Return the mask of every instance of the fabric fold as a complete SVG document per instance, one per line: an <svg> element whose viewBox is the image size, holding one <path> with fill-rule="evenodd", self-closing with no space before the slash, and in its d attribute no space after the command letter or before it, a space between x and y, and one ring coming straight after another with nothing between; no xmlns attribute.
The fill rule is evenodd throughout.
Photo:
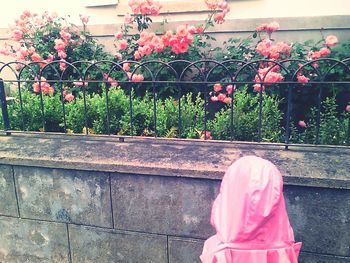
<svg viewBox="0 0 350 263"><path fill-rule="evenodd" d="M283 186L282 177L275 165L268 161L258 157L251 156L241 158L229 167L221 183L220 192L214 202L211 214L211 223L216 230L216 234L210 238L205 242L201 257L202 263L297 263L301 244L294 241L294 234L289 222L283 195Z"/></svg>

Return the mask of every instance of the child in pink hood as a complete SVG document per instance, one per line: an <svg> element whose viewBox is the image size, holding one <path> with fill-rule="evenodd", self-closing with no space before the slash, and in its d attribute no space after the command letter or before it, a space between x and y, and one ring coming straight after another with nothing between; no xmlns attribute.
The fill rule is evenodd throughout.
<svg viewBox="0 0 350 263"><path fill-rule="evenodd" d="M268 161L258 157L251 156L241 158L231 165L223 178L219 194L213 204L211 215L211 223L217 231L216 235L212 236L205 242L202 254L200 258L203 263L297 263L299 252L301 247L301 243L295 243L293 231L290 225L286 209L282 190L283 186L282 177L275 165Z"/></svg>

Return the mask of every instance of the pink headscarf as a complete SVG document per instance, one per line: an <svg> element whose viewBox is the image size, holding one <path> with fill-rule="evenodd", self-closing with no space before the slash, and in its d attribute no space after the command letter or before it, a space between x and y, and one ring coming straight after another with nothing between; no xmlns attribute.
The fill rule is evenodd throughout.
<svg viewBox="0 0 350 263"><path fill-rule="evenodd" d="M249 156L241 158L229 167L222 181L220 192L213 204L211 216L211 223L215 228L217 233L205 242L202 254L200 258L203 263L297 263L299 252L301 247L301 243L295 243L293 231L290 225L284 202L282 176L276 167L270 162L261 158L253 156Z"/></svg>

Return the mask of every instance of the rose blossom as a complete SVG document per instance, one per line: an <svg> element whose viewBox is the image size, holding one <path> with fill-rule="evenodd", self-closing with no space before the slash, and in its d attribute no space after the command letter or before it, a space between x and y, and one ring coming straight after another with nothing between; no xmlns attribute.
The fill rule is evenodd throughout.
<svg viewBox="0 0 350 263"><path fill-rule="evenodd" d="M213 88L215 92L218 92L222 90L222 87L220 83L215 83L217 84L214 84Z"/></svg>
<svg viewBox="0 0 350 263"><path fill-rule="evenodd" d="M218 24L220 24L224 22L225 14L222 12L218 13L217 12L214 16L214 21Z"/></svg>
<svg viewBox="0 0 350 263"><path fill-rule="evenodd" d="M227 97L222 101L226 104L230 104L232 102L232 98L228 97Z"/></svg>
<svg viewBox="0 0 350 263"><path fill-rule="evenodd" d="M299 126L303 128L306 128L307 126L305 122L306 121L300 120L298 123Z"/></svg>
<svg viewBox="0 0 350 263"><path fill-rule="evenodd" d="M320 52L320 56L323 57L329 56L331 54L331 50L325 47L321 48L319 52Z"/></svg>
<svg viewBox="0 0 350 263"><path fill-rule="evenodd" d="M79 15L81 20L84 25L86 25L89 21L89 16L83 15L81 14Z"/></svg>
<svg viewBox="0 0 350 263"><path fill-rule="evenodd" d="M31 56L32 61L37 62L42 60L41 56L37 53L35 53L32 55Z"/></svg>
<svg viewBox="0 0 350 263"><path fill-rule="evenodd" d="M337 37L333 35L330 35L326 37L325 42L328 47L330 47L335 46L338 42L338 41Z"/></svg>
<svg viewBox="0 0 350 263"><path fill-rule="evenodd" d="M200 139L205 140L205 139L208 140L212 140L213 138L210 131L206 131L204 134L203 130L200 135Z"/></svg>
<svg viewBox="0 0 350 263"><path fill-rule="evenodd" d="M224 102L227 97L225 94L221 93L217 96L219 101Z"/></svg>
<svg viewBox="0 0 350 263"><path fill-rule="evenodd" d="M266 57L270 54L270 49L272 45L272 41L268 39L263 39L256 47L255 51Z"/></svg>
<svg viewBox="0 0 350 263"><path fill-rule="evenodd" d="M307 77L303 75L298 75L297 78L298 82L301 83L308 83L310 79Z"/></svg>
<svg viewBox="0 0 350 263"><path fill-rule="evenodd" d="M122 59L122 54L121 54L118 52L114 54L115 58L120 59Z"/></svg>
<svg viewBox="0 0 350 263"><path fill-rule="evenodd" d="M233 90L233 86L232 85L228 85L226 88L226 90L228 94L232 94Z"/></svg>
<svg viewBox="0 0 350 263"><path fill-rule="evenodd" d="M123 70L125 71L129 71L130 69L130 63L124 63L123 66Z"/></svg>
<svg viewBox="0 0 350 263"><path fill-rule="evenodd" d="M15 41L18 41L22 39L22 35L23 35L22 31L21 31L17 29L13 31L12 34L11 38Z"/></svg>
<svg viewBox="0 0 350 263"><path fill-rule="evenodd" d="M254 84L253 87L254 87L254 91L259 92L262 90L263 92L265 89L265 87L263 85L259 84Z"/></svg>
<svg viewBox="0 0 350 263"><path fill-rule="evenodd" d="M277 22L271 22L273 23L269 23L266 28L266 32L269 34L278 30L280 26L279 25Z"/></svg>
<svg viewBox="0 0 350 263"><path fill-rule="evenodd" d="M122 50L126 49L126 48L128 44L128 42L124 39L122 39L118 41L117 44L120 50Z"/></svg>
<svg viewBox="0 0 350 263"><path fill-rule="evenodd" d="M211 101L216 102L218 101L218 97L217 96L213 96L209 99L211 99Z"/></svg>
<svg viewBox="0 0 350 263"><path fill-rule="evenodd" d="M124 23L127 24L132 24L133 23L133 19L131 15L128 13L124 16Z"/></svg>
<svg viewBox="0 0 350 263"><path fill-rule="evenodd" d="M270 35L272 34L270 33L277 31L279 28L280 27L278 23L276 22L270 22L272 23L267 24L269 23L264 23L260 25L256 28L256 31L261 32L266 32Z"/></svg>
<svg viewBox="0 0 350 263"><path fill-rule="evenodd" d="M58 55L61 59L63 59L67 58L67 56L66 52L62 51L60 51L59 50Z"/></svg>
<svg viewBox="0 0 350 263"><path fill-rule="evenodd" d="M73 98L75 98L73 94L68 94L64 96L64 99L69 102L73 100L75 99Z"/></svg>
<svg viewBox="0 0 350 263"><path fill-rule="evenodd" d="M120 31L115 34L115 38L119 39L123 37L123 33Z"/></svg>

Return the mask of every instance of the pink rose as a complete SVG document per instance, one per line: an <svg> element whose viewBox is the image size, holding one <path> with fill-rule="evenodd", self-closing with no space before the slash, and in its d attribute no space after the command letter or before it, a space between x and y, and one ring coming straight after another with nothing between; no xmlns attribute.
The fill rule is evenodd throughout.
<svg viewBox="0 0 350 263"><path fill-rule="evenodd" d="M156 45L154 48L155 51L158 52L162 52L164 50L165 46L162 44L158 44L160 45Z"/></svg>
<svg viewBox="0 0 350 263"><path fill-rule="evenodd" d="M195 33L199 34L204 32L204 28L200 26L196 28L196 32Z"/></svg>
<svg viewBox="0 0 350 263"><path fill-rule="evenodd" d="M64 51L66 47L67 44L61 39L55 39L55 47L54 45L55 50L59 52L60 51Z"/></svg>
<svg viewBox="0 0 350 263"><path fill-rule="evenodd" d="M256 31L261 32L266 32L270 35L272 34L270 33L277 31L279 28L280 27L278 23L276 22L270 22L272 23L267 24L269 23L264 23L260 25L256 28Z"/></svg>
<svg viewBox="0 0 350 263"><path fill-rule="evenodd" d="M214 21L218 24L222 24L224 22L225 14L226 13L221 12L220 13L216 13L214 16Z"/></svg>
<svg viewBox="0 0 350 263"><path fill-rule="evenodd" d="M194 26L189 26L188 28L188 32L192 34L196 33L196 27Z"/></svg>
<svg viewBox="0 0 350 263"><path fill-rule="evenodd" d="M187 36L189 32L187 26L188 25L180 25L177 27L176 34L178 36L183 37Z"/></svg>
<svg viewBox="0 0 350 263"><path fill-rule="evenodd" d="M89 16L84 15L80 14L80 18L83 24L86 25L89 21Z"/></svg>
<svg viewBox="0 0 350 263"><path fill-rule="evenodd" d="M308 83L310 79L307 77L303 75L298 75L297 78L298 82L301 83Z"/></svg>
<svg viewBox="0 0 350 263"><path fill-rule="evenodd" d="M120 39L122 40L119 40L117 44L118 44L119 49L122 50L126 49L127 45L128 45L128 42L124 39Z"/></svg>
<svg viewBox="0 0 350 263"><path fill-rule="evenodd" d="M218 92L222 90L222 87L220 83L215 83L217 84L214 84L213 88L215 92Z"/></svg>
<svg viewBox="0 0 350 263"><path fill-rule="evenodd" d="M129 71L130 69L130 63L124 63L123 66L123 70L125 71Z"/></svg>
<svg viewBox="0 0 350 263"><path fill-rule="evenodd" d="M266 28L266 32L269 34L278 30L280 26L279 25L277 22L271 22L273 23L269 23Z"/></svg>
<svg viewBox="0 0 350 263"><path fill-rule="evenodd" d="M330 36L327 36L325 40L325 44L329 47L335 46L338 42L338 41L337 37L333 35L328 35Z"/></svg>
<svg viewBox="0 0 350 263"><path fill-rule="evenodd" d="M69 94L65 95L64 99L69 102L73 100L74 100L75 96L72 94Z"/></svg>
<svg viewBox="0 0 350 263"><path fill-rule="evenodd" d="M18 71L20 71L24 66L21 64L16 64L15 66L15 70Z"/></svg>
<svg viewBox="0 0 350 263"><path fill-rule="evenodd" d="M22 31L21 31L17 29L13 31L12 34L11 38L15 41L18 41L22 39L22 35L23 35Z"/></svg>
<svg viewBox="0 0 350 263"><path fill-rule="evenodd" d="M205 2L208 8L212 10L215 10L218 6L218 1L216 0L205 0Z"/></svg>
<svg viewBox="0 0 350 263"><path fill-rule="evenodd" d="M62 32L61 30L60 35L62 38L62 39L67 40L71 39L71 34L67 32L63 31Z"/></svg>
<svg viewBox="0 0 350 263"><path fill-rule="evenodd" d="M226 104L231 104L232 100L232 98L228 97L227 97L222 101Z"/></svg>
<svg viewBox="0 0 350 263"><path fill-rule="evenodd" d="M32 87L34 92L37 93L41 92L40 91L39 83L38 82L34 82L36 83L33 83Z"/></svg>
<svg viewBox="0 0 350 263"><path fill-rule="evenodd" d="M306 128L307 126L305 122L306 121L300 120L298 123L299 126L303 128Z"/></svg>
<svg viewBox="0 0 350 263"><path fill-rule="evenodd" d="M63 59L67 58L67 56L66 52L62 51L60 51L59 50L58 55L61 59Z"/></svg>
<svg viewBox="0 0 350 263"><path fill-rule="evenodd" d="M254 91L258 92L266 90L265 89L265 87L263 85L259 84L255 84L253 85Z"/></svg>
<svg viewBox="0 0 350 263"><path fill-rule="evenodd" d="M144 78L143 74L135 74L131 76L131 74L132 73L128 72L129 74L128 73L129 78L131 77L131 80L134 82L140 82L144 80Z"/></svg>
<svg viewBox="0 0 350 263"><path fill-rule="evenodd" d="M159 11L160 13L161 6L158 2L154 2L154 4L150 6L150 14L154 16L155 16L159 15Z"/></svg>
<svg viewBox="0 0 350 263"><path fill-rule="evenodd" d="M65 62L59 62L59 66L61 71L64 71L65 70L67 66ZM62 61L64 61L63 59Z"/></svg>
<svg viewBox="0 0 350 263"><path fill-rule="evenodd" d="M322 48L321 48L319 52L320 52L320 56L322 57L326 57L330 55L331 54L331 50L325 47L324 47Z"/></svg>
<svg viewBox="0 0 350 263"><path fill-rule="evenodd" d="M266 23L262 23L264 24L260 24L256 29L256 31L261 32L262 32L266 31L268 24Z"/></svg>
<svg viewBox="0 0 350 263"><path fill-rule="evenodd" d="M225 94L221 93L217 96L219 101L224 102L227 97Z"/></svg>
<svg viewBox="0 0 350 263"><path fill-rule="evenodd" d="M120 31L115 34L115 38L119 39L123 37L123 33Z"/></svg>
<svg viewBox="0 0 350 263"><path fill-rule="evenodd" d="M128 13L124 16L124 23L127 24L132 24L133 23L133 19L131 15Z"/></svg>
<svg viewBox="0 0 350 263"><path fill-rule="evenodd" d="M86 81L85 83L82 81L75 81L72 83L76 86L87 86L88 83Z"/></svg>
<svg viewBox="0 0 350 263"><path fill-rule="evenodd" d="M114 79L110 77L107 78L109 79L107 79L111 86L113 87L117 87L118 86L118 82Z"/></svg>
<svg viewBox="0 0 350 263"><path fill-rule="evenodd" d="M122 59L122 54L121 54L118 52L114 54L115 58L118 59Z"/></svg>
<svg viewBox="0 0 350 263"><path fill-rule="evenodd" d="M23 14L22 12L23 16L28 17L32 16L31 15L30 11L26 10L24 12L23 10Z"/></svg>
<svg viewBox="0 0 350 263"><path fill-rule="evenodd" d="M228 94L232 94L233 90L233 85L228 85L226 88L226 90Z"/></svg>
<svg viewBox="0 0 350 263"><path fill-rule="evenodd" d="M272 41L268 39L264 39L257 45L255 50L259 53L265 57L269 56L270 52L270 49L272 45Z"/></svg>
<svg viewBox="0 0 350 263"><path fill-rule="evenodd" d="M139 51L136 51L134 54L134 56L135 60L139 60L141 57L141 55Z"/></svg>
<svg viewBox="0 0 350 263"><path fill-rule="evenodd" d="M205 140L205 139L208 140L212 140L213 138L210 131L206 131L204 134L203 130L200 134L200 139Z"/></svg>
<svg viewBox="0 0 350 263"><path fill-rule="evenodd" d="M31 57L31 58L33 62L37 62L42 60L41 56L37 53L34 53Z"/></svg>
<svg viewBox="0 0 350 263"><path fill-rule="evenodd" d="M317 51L310 51L308 55L310 58L315 60L316 59L322 58L321 57L321 52Z"/></svg>
<svg viewBox="0 0 350 263"><path fill-rule="evenodd" d="M140 52L144 55L150 55L152 52L152 48L150 46L146 45L144 47L143 45L142 52Z"/></svg>
<svg viewBox="0 0 350 263"><path fill-rule="evenodd" d="M347 112L350 112L350 104L346 106L345 109Z"/></svg>
<svg viewBox="0 0 350 263"><path fill-rule="evenodd" d="M217 102L218 101L218 97L217 96L213 96L210 98L212 102Z"/></svg>

